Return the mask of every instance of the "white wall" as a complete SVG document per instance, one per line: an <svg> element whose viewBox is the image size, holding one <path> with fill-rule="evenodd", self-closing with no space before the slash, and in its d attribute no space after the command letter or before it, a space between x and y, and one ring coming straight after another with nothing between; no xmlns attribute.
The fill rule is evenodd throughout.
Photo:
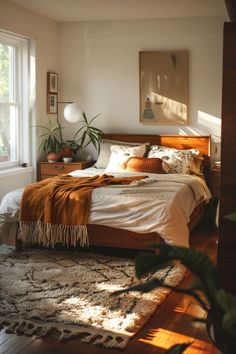
<svg viewBox="0 0 236 354"><path fill-rule="evenodd" d="M221 106L222 68L222 52L223 30L223 18L205 18L169 19L130 21L109 21L74 23L60 23L60 66L62 85L62 96L64 100L78 100L89 115L103 114L97 121L97 126L107 132L170 134L212 134L213 141L220 143ZM139 51L150 50L172 50L174 49L188 50L189 54L189 126L142 125L139 121ZM75 130L74 125L64 132L68 135ZM217 154L213 159L219 159L219 148Z"/></svg>
<svg viewBox="0 0 236 354"><path fill-rule="evenodd" d="M0 28L9 31L20 34L35 40L36 50L36 102L34 102L35 107L35 120L32 124L38 123L43 123L47 121L46 106L46 72L50 70L58 71L59 67L58 62L58 45L59 37L58 25L57 23L23 8L7 0L0 0ZM7 191L23 186L32 181L35 177L35 169L36 159L34 159L34 172L32 173L30 169L21 173L16 174L10 177L5 175L5 172L1 177L0 173L0 199ZM33 145L32 148L35 153L35 148Z"/></svg>
<svg viewBox="0 0 236 354"><path fill-rule="evenodd" d="M59 73L60 100L79 101L89 115L103 114L96 122L97 126L107 132L174 134L213 134L213 140L220 145L222 54L223 21L228 19L218 18L172 19L130 21L109 21L78 23L57 23L6 0L0 0L0 28L27 36L35 40L36 46L36 97L35 108L37 125L47 123L46 104L46 72L51 70ZM139 85L138 52L144 50L164 50L187 49L189 53L189 126L142 125L139 121ZM25 173L11 178L0 177L0 197L8 191L15 188L23 186L34 178L32 172ZM69 127L63 131L65 137L71 137L77 127L65 123L61 117L63 125ZM214 159L218 159L220 149Z"/></svg>

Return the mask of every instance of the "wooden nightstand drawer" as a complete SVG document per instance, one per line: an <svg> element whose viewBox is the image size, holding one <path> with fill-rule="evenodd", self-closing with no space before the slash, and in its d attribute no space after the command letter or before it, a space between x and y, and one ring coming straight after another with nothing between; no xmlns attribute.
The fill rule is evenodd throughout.
<svg viewBox="0 0 236 354"><path fill-rule="evenodd" d="M39 171L39 180L42 180L48 178L53 177L60 174L66 174L76 170L81 170L90 167L94 163L92 163L88 161L81 161L77 162L73 162L69 163L59 162L52 163L44 162L40 162Z"/></svg>

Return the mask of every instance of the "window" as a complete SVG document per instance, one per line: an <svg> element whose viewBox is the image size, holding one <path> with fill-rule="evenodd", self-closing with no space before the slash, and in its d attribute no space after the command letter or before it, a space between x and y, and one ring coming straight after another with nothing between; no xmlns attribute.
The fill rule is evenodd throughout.
<svg viewBox="0 0 236 354"><path fill-rule="evenodd" d="M29 80L28 73L29 62L28 57L28 40L17 36L6 33L0 31L0 168L6 168L18 165L24 161L25 149L28 149L29 137L29 110L28 106L29 98L29 91L28 84Z"/></svg>

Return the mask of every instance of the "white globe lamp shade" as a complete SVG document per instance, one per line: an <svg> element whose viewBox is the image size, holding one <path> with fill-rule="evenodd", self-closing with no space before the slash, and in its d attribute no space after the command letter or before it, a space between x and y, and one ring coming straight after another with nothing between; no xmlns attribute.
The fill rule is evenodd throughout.
<svg viewBox="0 0 236 354"><path fill-rule="evenodd" d="M66 105L66 106L64 110L64 116L67 121L71 123L74 123L80 121L82 117L82 113L80 108L78 104L74 103L73 103Z"/></svg>

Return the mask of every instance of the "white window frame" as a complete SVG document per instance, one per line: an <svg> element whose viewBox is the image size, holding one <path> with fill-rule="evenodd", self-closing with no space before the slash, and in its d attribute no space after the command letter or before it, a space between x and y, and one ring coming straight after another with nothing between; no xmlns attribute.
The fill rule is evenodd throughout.
<svg viewBox="0 0 236 354"><path fill-rule="evenodd" d="M21 36L3 31L0 30L0 43L15 47L14 69L13 72L15 83L15 92L13 93L12 102L5 102L0 104L14 106L18 111L18 122L16 122L16 133L18 137L17 141L15 161L0 162L0 170L3 170L18 166L24 162L31 166L32 160L32 156L29 149L31 133L30 132L30 111L29 106L30 84L30 59L29 55L30 51L30 40Z"/></svg>

